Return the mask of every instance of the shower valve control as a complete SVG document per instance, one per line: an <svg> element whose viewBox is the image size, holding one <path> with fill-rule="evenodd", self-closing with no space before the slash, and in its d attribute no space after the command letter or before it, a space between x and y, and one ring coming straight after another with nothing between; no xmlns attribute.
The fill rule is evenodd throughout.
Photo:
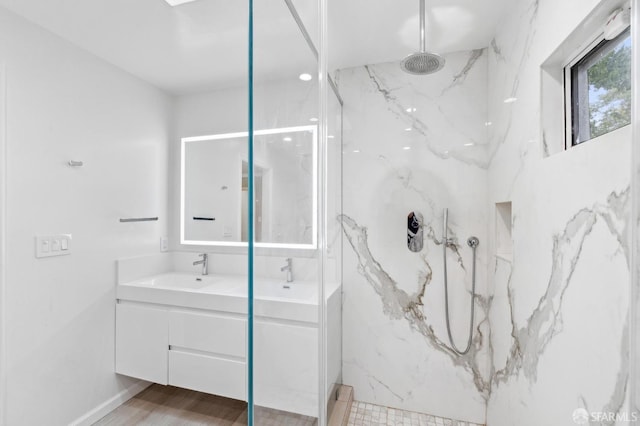
<svg viewBox="0 0 640 426"><path fill-rule="evenodd" d="M408 216L407 231L407 245L410 251L415 252L420 252L422 249L424 244L423 227L423 218L422 214L415 212L410 212Z"/></svg>

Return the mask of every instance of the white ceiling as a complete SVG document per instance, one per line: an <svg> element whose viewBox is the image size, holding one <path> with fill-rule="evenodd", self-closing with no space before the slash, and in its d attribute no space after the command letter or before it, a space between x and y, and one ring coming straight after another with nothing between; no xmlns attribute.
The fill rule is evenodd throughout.
<svg viewBox="0 0 640 426"><path fill-rule="evenodd" d="M189 93L245 84L247 74L248 2L240 0L201 0L172 8L162 0L0 0L0 5L14 12L127 71L172 94ZM418 0L329 0L330 63L333 69L398 60L419 48ZM283 0L254 0L255 44L255 72L258 79L272 79L294 77L304 71L313 72L315 60L305 43ZM428 0L427 5L427 49L441 53L487 47L510 0ZM318 26L316 0L292 0L309 31L315 40Z"/></svg>
<svg viewBox="0 0 640 426"><path fill-rule="evenodd" d="M398 60L409 54L419 50L419 0L329 0L329 41L332 61L338 68ZM446 53L481 48L489 46L497 26L514 0L426 0L426 50L438 53Z"/></svg>

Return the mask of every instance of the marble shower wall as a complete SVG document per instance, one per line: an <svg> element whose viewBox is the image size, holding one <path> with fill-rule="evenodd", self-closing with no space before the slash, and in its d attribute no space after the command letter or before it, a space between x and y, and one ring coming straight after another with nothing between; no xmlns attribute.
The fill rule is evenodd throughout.
<svg viewBox="0 0 640 426"><path fill-rule="evenodd" d="M484 424L486 404L489 395L488 362L488 301L486 297L487 241L487 112L487 50L478 50L447 55L447 66L439 73L426 77L411 76L401 71L398 62L339 70L335 77L344 100L343 215L338 218L344 230L343 291L343 382L354 386L356 400ZM454 339L459 347L465 347L468 332L472 266L472 252L465 242L470 235L479 237L476 311L473 345L468 355L458 357L450 350L445 325L443 277L442 214L445 207L449 209L449 232L456 240L456 250L448 250L451 314ZM408 251L406 239L407 216L412 210L424 215L425 246L419 254Z"/></svg>
<svg viewBox="0 0 640 426"><path fill-rule="evenodd" d="M593 0L518 0L501 27L488 52L490 144L489 151L489 281L491 335L490 392L487 411L487 424L491 426L571 425L577 408L593 414L589 424L627 424L628 340L629 260L630 176L631 132L629 126L560 153L544 157L544 144L562 144L561 139L551 136L542 141L540 125L540 65L600 2ZM512 201L512 223L513 257L509 259L495 257L495 202ZM608 2L613 11L616 2Z"/></svg>

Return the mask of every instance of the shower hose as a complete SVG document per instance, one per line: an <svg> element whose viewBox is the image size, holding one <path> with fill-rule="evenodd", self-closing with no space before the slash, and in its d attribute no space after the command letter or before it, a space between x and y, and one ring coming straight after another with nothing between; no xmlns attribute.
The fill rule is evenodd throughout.
<svg viewBox="0 0 640 426"><path fill-rule="evenodd" d="M447 260L447 246L453 242L447 237L448 219L448 212L445 208L444 215L444 236L443 243L444 265L445 308L446 326L449 340L453 350L460 355L464 355L469 352L472 344L475 306L476 267L476 249L479 244L479 239L473 236L468 238L467 243L472 249L473 262L472 265L472 285L471 312L469 326L469 333L467 344L465 349L461 350L457 348L453 340L450 324L448 293Z"/></svg>

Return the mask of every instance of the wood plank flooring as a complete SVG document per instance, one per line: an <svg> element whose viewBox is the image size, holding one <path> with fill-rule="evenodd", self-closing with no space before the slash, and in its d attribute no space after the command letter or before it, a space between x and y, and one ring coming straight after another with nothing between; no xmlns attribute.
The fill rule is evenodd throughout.
<svg viewBox="0 0 640 426"><path fill-rule="evenodd" d="M247 403L245 402L170 386L153 385L148 388L94 424L94 426L128 426L132 425L153 426L190 426L201 425L224 426L241 426L247 424ZM259 407L255 408L255 425L260 426L314 426L318 424L316 418Z"/></svg>

